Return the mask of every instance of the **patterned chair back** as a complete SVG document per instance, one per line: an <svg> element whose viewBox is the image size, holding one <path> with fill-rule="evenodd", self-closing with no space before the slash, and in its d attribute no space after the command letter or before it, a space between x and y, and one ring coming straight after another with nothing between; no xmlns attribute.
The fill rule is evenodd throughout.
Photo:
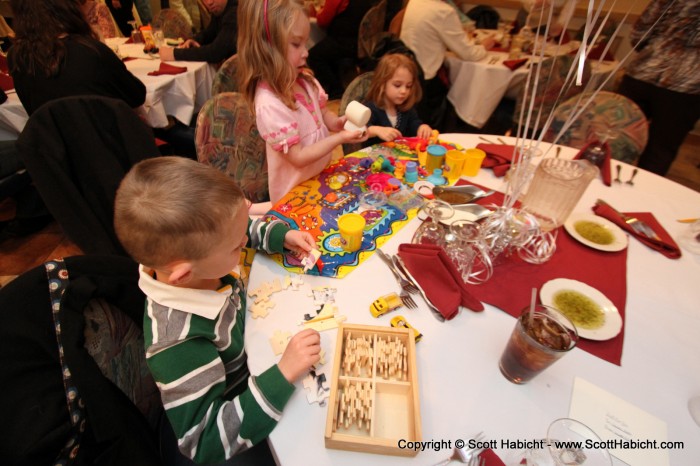
<svg viewBox="0 0 700 466"><path fill-rule="evenodd" d="M359 25L358 38L358 58L362 59L371 56L375 44L377 39L384 28L387 6L387 0L382 0L367 11Z"/></svg>
<svg viewBox="0 0 700 466"><path fill-rule="evenodd" d="M374 73L374 71L370 71L362 74L353 79L344 92L341 101L338 112L339 116L343 116L348 105L351 101L356 100L359 102L363 102L371 84ZM343 150L345 154L347 154L358 151L363 146L360 144L343 144Z"/></svg>
<svg viewBox="0 0 700 466"><path fill-rule="evenodd" d="M513 120L516 126L519 121L522 107L525 106L523 117L523 125L526 125L528 106L532 98L535 81L537 77L535 96L529 128L541 128L557 104L562 102L571 97L581 93L590 79L591 73L590 65L587 60L584 65L583 82L580 87L573 84L565 86L566 79L575 57L568 55L546 58L540 65L533 65L531 84L526 98L525 93L525 87L518 93ZM539 77L537 74L539 66Z"/></svg>
<svg viewBox="0 0 700 466"><path fill-rule="evenodd" d="M269 201L268 182L268 173L265 144L256 127L254 115L248 107L242 94L234 92L223 92L212 97L202 108L197 119L195 134L195 143L198 160L222 171L235 180L243 190L247 198L254 203Z"/></svg>
<svg viewBox="0 0 700 466"><path fill-rule="evenodd" d="M237 54L225 60L215 75L212 85L212 96L223 92L238 92L239 88L236 75L238 57Z"/></svg>
<svg viewBox="0 0 700 466"><path fill-rule="evenodd" d="M185 40L192 38L192 28L185 17L179 12L173 9L167 8L163 8L157 13L153 19L153 26L160 26L163 31L165 38L171 38L176 39L181 38Z"/></svg>
<svg viewBox="0 0 700 466"><path fill-rule="evenodd" d="M580 149L590 141L594 129L602 127L609 128L613 133L611 137L607 142L610 146L612 158L629 163L635 163L647 144L648 138L648 122L643 112L634 102L622 95L607 91L600 91L561 137L557 143ZM575 96L563 102L556 108L551 125L543 139L548 142L553 142L571 113L589 100L593 92L587 92L579 96Z"/></svg>

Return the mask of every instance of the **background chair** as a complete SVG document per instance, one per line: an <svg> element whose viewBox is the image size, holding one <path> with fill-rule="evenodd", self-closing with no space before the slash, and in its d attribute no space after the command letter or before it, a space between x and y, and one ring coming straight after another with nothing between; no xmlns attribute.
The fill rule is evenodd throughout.
<svg viewBox="0 0 700 466"><path fill-rule="evenodd" d="M610 146L612 158L634 164L648 142L648 122L643 112L633 101L619 94L601 90L558 141L558 143L580 149L590 141L596 128L606 128L612 130L611 138L607 141ZM580 98L582 104L588 101L593 92L589 92L573 97L563 102L556 108L551 125L542 139L548 142L553 142L569 116L575 108L580 108L577 104Z"/></svg>
<svg viewBox="0 0 700 466"><path fill-rule="evenodd" d="M386 17L387 4L386 0L382 0L367 11L364 16L359 26L358 37L358 58L361 64L363 59L371 56L378 37L383 30Z"/></svg>
<svg viewBox="0 0 700 466"><path fill-rule="evenodd" d="M113 254L126 255L114 232L113 221L113 208L116 191L123 177L134 164L141 160L160 155L151 130L126 103L117 99L93 96L77 96L58 99L47 103L34 112L17 141L20 156L46 206L70 239L86 254Z"/></svg>
<svg viewBox="0 0 700 466"><path fill-rule="evenodd" d="M392 19L389 25L388 31L397 37L401 36L400 35L403 20L406 9L402 8Z"/></svg>
<svg viewBox="0 0 700 466"><path fill-rule="evenodd" d="M237 67L238 59L237 54L224 61L223 63L215 75L212 84L212 95L216 95L225 92L238 92L239 88L237 80Z"/></svg>
<svg viewBox="0 0 700 466"><path fill-rule="evenodd" d="M348 105L351 101L356 100L359 102L363 102L371 84L374 73L374 71L370 71L362 74L355 78L347 87L342 96L338 112L339 116L343 116ZM362 144L343 144L343 150L345 154L355 152L362 148Z"/></svg>
<svg viewBox="0 0 700 466"><path fill-rule="evenodd" d="M184 16L179 12L173 9L167 8L163 8L157 13L153 19L153 25L162 29L165 37L174 39L181 38L185 40L192 38L192 27Z"/></svg>
<svg viewBox="0 0 700 466"><path fill-rule="evenodd" d="M525 96L525 84L516 98L513 120L514 127L518 126L522 108L525 106L523 117L523 125L526 124L527 114L533 93L536 76L537 84L530 123L528 130L536 128L540 130L556 105L571 97L581 93L590 79L591 73L590 64L586 61L584 65L583 82L581 86L566 84L566 77L576 57L568 55L546 58L541 64L532 65L532 78L527 96ZM569 78L570 84L573 78ZM539 67L539 77L537 74Z"/></svg>
<svg viewBox="0 0 700 466"><path fill-rule="evenodd" d="M195 142L198 160L222 171L232 178L240 185L248 199L254 203L269 201L268 182L268 174L265 143L257 129L254 116L247 105L242 94L234 92L223 92L212 97L200 110L196 125Z"/></svg>

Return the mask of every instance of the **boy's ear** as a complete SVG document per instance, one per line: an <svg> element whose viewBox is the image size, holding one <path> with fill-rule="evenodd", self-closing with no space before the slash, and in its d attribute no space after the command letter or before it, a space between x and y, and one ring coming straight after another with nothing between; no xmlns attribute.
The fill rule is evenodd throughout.
<svg viewBox="0 0 700 466"><path fill-rule="evenodd" d="M170 268L171 271L168 277L168 283L175 286L183 285L187 283L191 280L192 276L192 263L187 261L175 262Z"/></svg>

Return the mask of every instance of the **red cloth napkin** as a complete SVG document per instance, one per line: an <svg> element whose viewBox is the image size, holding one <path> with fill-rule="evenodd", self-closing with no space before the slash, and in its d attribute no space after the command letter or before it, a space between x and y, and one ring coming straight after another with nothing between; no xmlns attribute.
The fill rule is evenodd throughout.
<svg viewBox="0 0 700 466"><path fill-rule="evenodd" d="M483 304L474 298L468 290L455 266L440 246L435 245L413 244L400 244L398 253L411 274L420 285L430 300L447 320L454 318L458 312L460 304L474 311L483 311Z"/></svg>
<svg viewBox="0 0 700 466"><path fill-rule="evenodd" d="M174 75L186 72L188 67L182 67L171 65L165 62L161 62L159 69L148 73L149 76L170 75Z"/></svg>
<svg viewBox="0 0 700 466"><path fill-rule="evenodd" d="M529 60L526 58L521 59L503 60L503 65L514 71L516 70L525 64Z"/></svg>
<svg viewBox="0 0 700 466"><path fill-rule="evenodd" d="M627 249L617 252L609 252L599 251L584 245L574 239L561 228L558 234L556 252L548 262L538 265L530 264L513 255L495 265L492 278L484 284L468 287L472 294L481 301L498 307L514 317L519 317L523 308L530 303L532 287L540 288L547 281L557 278L567 278L580 281L597 289L611 300L619 311L623 321L623 329L616 337L605 341L599 341L580 339L577 347L613 364L620 365L625 331ZM476 203L502 205L503 193L496 193ZM460 184L473 184L462 181Z"/></svg>
<svg viewBox="0 0 700 466"><path fill-rule="evenodd" d="M505 466L505 463L490 449L485 449L478 457L485 459L485 466Z"/></svg>
<svg viewBox="0 0 700 466"><path fill-rule="evenodd" d="M0 88L4 91L8 91L15 88L14 87L13 79L10 75L6 74L0 73Z"/></svg>
<svg viewBox="0 0 700 466"><path fill-rule="evenodd" d="M609 146L606 141L603 145L605 152L605 158L603 162L600 167L600 171L601 177L603 181L606 186L611 186L611 151ZM594 141L584 146L577 154L574 158L574 160L581 159L583 155L589 146L593 144L598 144L598 141Z"/></svg>
<svg viewBox="0 0 700 466"><path fill-rule="evenodd" d="M656 219L652 213L646 212L624 212L625 215L636 218L648 224L654 231L659 236L660 240L649 238L636 232L633 228L610 207L603 204L596 204L592 209L594 213L611 221L647 246L660 252L665 256L675 260L682 256L681 250L672 238Z"/></svg>
<svg viewBox="0 0 700 466"><path fill-rule="evenodd" d="M6 56L0 54L0 70L4 73L9 73L9 67L8 63L7 58Z"/></svg>
<svg viewBox="0 0 700 466"><path fill-rule="evenodd" d="M477 145L478 148L487 153L486 157L482 163L482 167L491 168L496 176L503 177L509 169L516 146L500 144L486 144L482 143Z"/></svg>

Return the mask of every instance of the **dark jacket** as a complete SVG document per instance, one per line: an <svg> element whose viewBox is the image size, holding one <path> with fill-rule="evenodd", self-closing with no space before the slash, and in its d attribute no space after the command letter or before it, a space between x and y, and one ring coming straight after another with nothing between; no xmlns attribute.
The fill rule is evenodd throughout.
<svg viewBox="0 0 700 466"><path fill-rule="evenodd" d="M123 101L101 97L81 96L54 100L44 105L32 115L17 141L20 157L49 211L59 223L69 238L84 252L90 254L115 254L126 255L116 237L113 225L113 208L116 191L123 177L134 164L141 160L159 155L152 132Z"/></svg>
<svg viewBox="0 0 700 466"><path fill-rule="evenodd" d="M398 112L397 124L395 128L399 130L404 137L416 137L418 128L423 124L414 108L406 112ZM394 127L387 115L385 110L381 109L371 102L364 103L371 111L371 116L367 126L375 126ZM383 142L380 138L376 137L367 140L363 145L364 147Z"/></svg>
<svg viewBox="0 0 700 466"><path fill-rule="evenodd" d="M25 273L0 290L0 382L3 392L0 402L3 421L0 425L0 455L4 465L53 465L67 441L75 432L69 413L67 398L76 394L84 408L78 417L84 416L85 430L77 436L80 446L74 465L111 466L161 464L155 432L131 401L104 376L85 347L85 310L89 301L98 298L105 300L127 315L138 328L142 327L145 297L138 287L138 268L136 263L126 258L114 256L78 256L65 259L67 274L59 262L51 261L55 278L47 279L48 270L42 265ZM62 297L53 311L49 283L55 287L65 285ZM57 341L62 345L65 365L61 364ZM60 335L56 329L54 314L60 325ZM64 378L66 367L69 371L69 380Z"/></svg>
<svg viewBox="0 0 700 466"><path fill-rule="evenodd" d="M145 101L146 89L143 83L130 72L111 49L97 40L86 38L87 44L71 36L64 38L66 49L66 56L58 74L52 78L41 75L33 75L13 69L13 65L17 58L11 49L8 57L8 61L17 94L29 116L45 103L58 98L82 95L93 95L120 99L133 108L141 106Z"/></svg>
<svg viewBox="0 0 700 466"><path fill-rule="evenodd" d="M174 57L176 60L191 61L205 61L209 63L219 63L236 54L237 48L237 14L238 0L228 0L227 4L221 15L217 16L212 16L209 26L194 37L201 47L185 48L178 48L174 49Z"/></svg>

